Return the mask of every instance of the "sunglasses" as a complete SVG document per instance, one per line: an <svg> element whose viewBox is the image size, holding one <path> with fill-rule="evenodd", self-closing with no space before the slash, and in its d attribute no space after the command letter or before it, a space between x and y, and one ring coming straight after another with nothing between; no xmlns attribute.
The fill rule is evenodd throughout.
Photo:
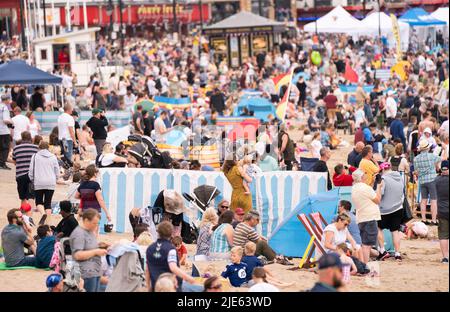
<svg viewBox="0 0 450 312"><path fill-rule="evenodd" d="M228 209L229 209L229 206L223 205L222 204L221 208Z"/></svg>

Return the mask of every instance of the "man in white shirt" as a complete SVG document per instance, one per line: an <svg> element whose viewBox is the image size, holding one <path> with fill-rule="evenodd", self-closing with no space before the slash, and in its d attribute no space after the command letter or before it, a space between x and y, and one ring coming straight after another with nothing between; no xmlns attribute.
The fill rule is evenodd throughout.
<svg viewBox="0 0 450 312"><path fill-rule="evenodd" d="M394 91L390 90L387 95L388 95L387 99L386 100L386 113L387 123L387 127L390 127L391 122L394 120L397 114L397 110L398 110L397 106L397 102L395 100L393 96L394 95Z"/></svg>
<svg viewBox="0 0 450 312"><path fill-rule="evenodd" d="M432 57L427 57L425 64L425 69L427 73L429 73L436 70L435 65L432 59L430 58Z"/></svg>
<svg viewBox="0 0 450 312"><path fill-rule="evenodd" d="M6 104L7 101L10 101L10 94L4 94L1 96L0 107L0 169L11 170L11 168L6 165L6 162L8 157L10 146L10 141L11 139L9 126L13 125L10 117L10 113L8 108Z"/></svg>
<svg viewBox="0 0 450 312"><path fill-rule="evenodd" d="M59 116L57 121L58 129L58 138L60 142L63 153L65 158L71 163L72 159L73 152L73 148L77 146L77 143L75 137L75 122L72 116L73 107L69 104L64 104L64 113Z"/></svg>
<svg viewBox="0 0 450 312"><path fill-rule="evenodd" d="M20 113L22 112L20 108L21 107L15 107L14 110L14 115L16 115L12 118L13 126L14 124L13 135L13 139L17 144L17 141L21 140L21 133L25 131L29 131L30 127L30 123L29 119L25 116Z"/></svg>
<svg viewBox="0 0 450 312"><path fill-rule="evenodd" d="M167 111L162 111L159 116L159 117L155 119L154 125L155 131L155 141L158 143L165 143L165 134L169 132L172 128L168 130L165 124L164 119L167 118Z"/></svg>
<svg viewBox="0 0 450 312"><path fill-rule="evenodd" d="M156 88L156 81L155 83L153 74L151 74L147 82L147 86L150 98L153 99L153 97L157 95L158 90Z"/></svg>

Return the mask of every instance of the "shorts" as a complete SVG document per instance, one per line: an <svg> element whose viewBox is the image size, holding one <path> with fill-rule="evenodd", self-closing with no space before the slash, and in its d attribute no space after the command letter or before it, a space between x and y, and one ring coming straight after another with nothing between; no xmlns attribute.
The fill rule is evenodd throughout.
<svg viewBox="0 0 450 312"><path fill-rule="evenodd" d="M29 178L28 174L26 174L16 178L17 186L17 190L19 195L19 199L22 200L34 199L34 194L30 192L30 184L31 182Z"/></svg>
<svg viewBox="0 0 450 312"><path fill-rule="evenodd" d="M449 238L449 220L447 219L442 218L438 218L439 225L438 226L438 236L439 240L448 240Z"/></svg>
<svg viewBox="0 0 450 312"><path fill-rule="evenodd" d="M378 227L381 229L388 229L390 232L399 231L400 229L401 222L403 218L404 213L403 208L392 213L384 215L381 215L381 219L378 223Z"/></svg>
<svg viewBox="0 0 450 312"><path fill-rule="evenodd" d="M378 225L376 220L372 220L372 221L363 222L358 224L360 231L362 244L366 246L373 246L377 244L378 229Z"/></svg>
<svg viewBox="0 0 450 312"><path fill-rule="evenodd" d="M428 195L430 198L430 200L437 200L437 193L436 188L435 181L431 181L431 182L421 184L420 186L421 194L421 198L424 199L428 199Z"/></svg>

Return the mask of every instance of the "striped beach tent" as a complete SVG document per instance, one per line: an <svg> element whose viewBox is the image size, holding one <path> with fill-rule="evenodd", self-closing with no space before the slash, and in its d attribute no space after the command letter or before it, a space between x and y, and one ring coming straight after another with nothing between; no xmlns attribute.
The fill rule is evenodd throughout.
<svg viewBox="0 0 450 312"><path fill-rule="evenodd" d="M157 144L158 149L163 152L164 151L168 151L173 159L186 159L191 161L194 160L198 160L201 165L207 165L212 167L215 169L220 169L220 157L218 148L216 144L208 146L189 146L187 149L187 158L185 155L183 147L165 144Z"/></svg>
<svg viewBox="0 0 450 312"><path fill-rule="evenodd" d="M191 108L193 104L190 99L191 98L172 98L160 96L155 96L153 100L153 103L159 107L169 109L180 109Z"/></svg>

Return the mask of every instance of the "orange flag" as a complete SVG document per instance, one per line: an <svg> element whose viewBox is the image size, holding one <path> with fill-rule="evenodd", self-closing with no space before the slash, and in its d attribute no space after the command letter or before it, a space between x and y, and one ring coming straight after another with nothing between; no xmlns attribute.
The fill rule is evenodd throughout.
<svg viewBox="0 0 450 312"><path fill-rule="evenodd" d="M345 79L353 83L357 83L359 79L358 75L351 67L349 63L349 61L346 61L345 71L344 76Z"/></svg>

